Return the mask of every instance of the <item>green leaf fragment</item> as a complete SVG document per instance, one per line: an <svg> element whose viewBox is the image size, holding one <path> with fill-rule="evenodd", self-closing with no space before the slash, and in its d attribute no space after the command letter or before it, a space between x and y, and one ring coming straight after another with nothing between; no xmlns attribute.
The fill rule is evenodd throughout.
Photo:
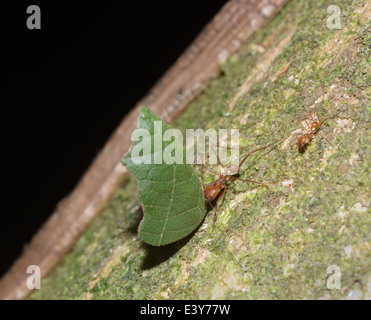
<svg viewBox="0 0 371 320"><path fill-rule="evenodd" d="M145 155L151 157L151 164L135 164L131 157L132 150L123 158L123 163L137 178L139 185L139 200L143 206L144 216L139 227L139 236L142 241L155 246L165 245L174 242L183 238L190 234L201 222L206 214L205 203L202 187L198 177L194 170L192 165L185 163L184 158L182 164L154 164L155 121L161 121L162 123L162 137L166 130L171 129L147 108L142 108L139 119L138 128L145 129L150 133L151 142L150 155ZM162 141L162 151L174 141ZM141 142L142 141L134 141L133 148Z"/></svg>

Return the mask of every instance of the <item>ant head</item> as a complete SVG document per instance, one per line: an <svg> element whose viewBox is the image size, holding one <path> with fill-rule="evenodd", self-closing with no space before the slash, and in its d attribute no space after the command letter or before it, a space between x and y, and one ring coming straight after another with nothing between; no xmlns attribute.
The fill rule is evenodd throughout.
<svg viewBox="0 0 371 320"><path fill-rule="evenodd" d="M239 164L234 164L232 163L228 168L228 175L234 175L238 173L239 171Z"/></svg>
<svg viewBox="0 0 371 320"><path fill-rule="evenodd" d="M318 121L314 121L311 125L311 132L312 134L316 133L319 129L319 125L320 126Z"/></svg>

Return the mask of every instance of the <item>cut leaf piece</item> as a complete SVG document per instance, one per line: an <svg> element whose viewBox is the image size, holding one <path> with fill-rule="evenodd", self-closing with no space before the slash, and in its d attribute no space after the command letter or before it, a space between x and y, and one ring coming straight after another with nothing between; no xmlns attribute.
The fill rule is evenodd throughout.
<svg viewBox="0 0 371 320"><path fill-rule="evenodd" d="M149 132L150 140L148 138L147 143L150 141L151 147L143 148L140 157L144 158L151 159L151 164L135 164L138 154L132 157L133 149L140 144L143 146L144 138L138 141L134 141L132 150L123 158L123 163L137 178L139 185L139 201L141 202L144 213L144 217L139 226L139 236L142 241L155 246L165 245L174 242L183 238L190 234L201 222L206 214L205 203L202 187L198 177L194 170L192 165L186 164L185 159L185 153L183 149L182 164L154 164L155 154L155 149L157 158L158 152L154 146L154 141L160 142L160 146L159 150L166 153L166 147L177 142L171 141L162 141L165 131L171 129L157 117L148 108L142 108L138 123L138 129L144 129ZM159 131L159 122L154 121L161 121L162 126Z"/></svg>

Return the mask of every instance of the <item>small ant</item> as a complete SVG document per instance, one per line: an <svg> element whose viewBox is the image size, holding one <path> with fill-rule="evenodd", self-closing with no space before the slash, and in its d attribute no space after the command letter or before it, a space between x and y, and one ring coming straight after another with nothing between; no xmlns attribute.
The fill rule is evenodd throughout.
<svg viewBox="0 0 371 320"><path fill-rule="evenodd" d="M309 125L306 119L305 121L309 129L308 132L298 138L298 149L300 153L303 153L306 149L307 145L314 139L315 134L317 134L317 133L323 138L331 145L332 145L329 140L318 133L319 130L323 123L330 118L332 118L337 112L333 114L328 116L326 116L319 122L318 120L314 121L311 125Z"/></svg>
<svg viewBox="0 0 371 320"><path fill-rule="evenodd" d="M247 154L238 165L237 173L231 174L223 174L206 167L207 166L203 165L204 168L220 176L219 179L204 186L204 191L205 203L208 207L209 204L214 210L213 227L217 218L217 210L219 201L223 198L226 192L229 181L230 182L238 180L264 185L263 183L258 182L251 180L242 179L236 176L241 167L250 155L256 152L267 148L286 138L282 138L262 148L260 148L252 151ZM227 170L231 168L230 165L227 169L221 162L218 154L217 153L217 159L219 163L223 168ZM212 205L212 201L216 199L218 196L215 206ZM218 197L219 193L221 195Z"/></svg>

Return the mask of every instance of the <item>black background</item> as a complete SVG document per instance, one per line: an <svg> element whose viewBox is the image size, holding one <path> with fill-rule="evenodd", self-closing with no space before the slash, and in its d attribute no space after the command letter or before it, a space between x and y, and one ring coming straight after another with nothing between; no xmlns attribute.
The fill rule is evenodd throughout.
<svg viewBox="0 0 371 320"><path fill-rule="evenodd" d="M2 6L2 20L6 33L2 40L1 50L3 54L1 73L3 81L1 92L1 178L2 187L0 242L0 275L6 271L32 236L53 211L57 202L69 193L127 112L141 99L228 0L188 0L184 1L103 1L99 2L65 1L34 1L30 2L14 1L12 5ZM27 15L26 10L29 5L39 5L41 10L41 30L29 30L26 26Z"/></svg>

